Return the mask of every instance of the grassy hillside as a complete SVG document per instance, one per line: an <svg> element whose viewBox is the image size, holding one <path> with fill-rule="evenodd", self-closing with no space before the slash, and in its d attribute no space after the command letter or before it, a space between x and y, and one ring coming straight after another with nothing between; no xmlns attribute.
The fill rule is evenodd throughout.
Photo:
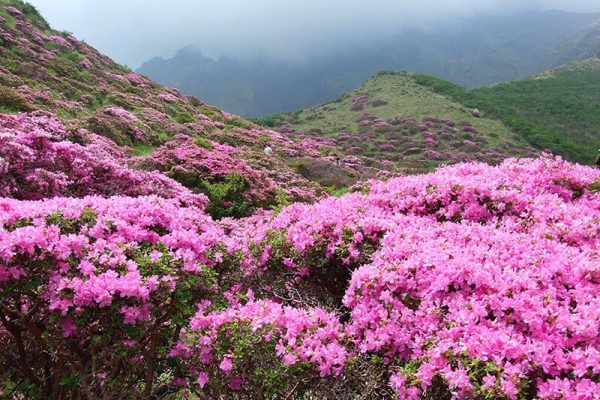
<svg viewBox="0 0 600 400"><path fill-rule="evenodd" d="M384 72L377 75L366 82L359 88L330 103L298 112L281 114L258 120L263 125L278 128L292 136L324 136L329 138L337 145L341 152L361 155L383 160L390 160L396 165L410 171L419 171L433 168L438 165L465 160L482 160L494 162L509 156L522 156L534 152L520 136L511 132L504 124L494 119L474 116L472 110L420 83L420 75Z"/></svg>
<svg viewBox="0 0 600 400"><path fill-rule="evenodd" d="M595 156L600 143L600 59L591 59L555 69L529 79L478 89L472 92L481 101L497 109L524 119L544 130L548 130L558 135L568 145L573 142L570 156L578 161L591 162Z"/></svg>
<svg viewBox="0 0 600 400"><path fill-rule="evenodd" d="M551 150L572 160L591 164L596 154L600 137L600 59L590 59L551 70L531 78L468 91L451 83L427 76L416 76L419 83L427 86L436 92L450 97L469 107L478 107L491 116L499 119L537 148Z"/></svg>
<svg viewBox="0 0 600 400"><path fill-rule="evenodd" d="M375 175L376 170L355 158L339 163L322 156L330 151L327 143L291 139L271 130L264 129L240 117L224 112L193 97L183 96L175 89L163 86L116 63L87 44L67 33L52 29L32 6L19 0L0 0L0 113L30 112L41 110L57 115L70 131L86 130L110 139L132 157L127 163L144 170L159 170L195 192L205 193L214 201L242 208L244 212L232 210L231 215L246 214L253 208L272 206L283 193L290 199L313 199L325 189L319 185L348 186L363 177ZM330 172L324 175L311 173L315 165ZM299 173L299 166L310 165L309 172ZM272 154L264 154L265 147L272 148Z"/></svg>

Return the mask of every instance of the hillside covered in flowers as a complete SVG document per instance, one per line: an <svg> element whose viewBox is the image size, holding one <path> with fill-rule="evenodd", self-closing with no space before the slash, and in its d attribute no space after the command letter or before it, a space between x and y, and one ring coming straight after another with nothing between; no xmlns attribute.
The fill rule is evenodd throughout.
<svg viewBox="0 0 600 400"><path fill-rule="evenodd" d="M0 399L428 399L597 399L600 392L600 172L544 154L536 158L509 158L494 166L474 161L443 167L427 174L402 176L378 161L353 156L336 160L334 144L295 138L264 129L158 85L115 64L75 38L52 31L30 5L14 0L0 0L0 344ZM335 173L336 179L347 179L347 194L328 196L325 176L297 172L298 160Z"/></svg>

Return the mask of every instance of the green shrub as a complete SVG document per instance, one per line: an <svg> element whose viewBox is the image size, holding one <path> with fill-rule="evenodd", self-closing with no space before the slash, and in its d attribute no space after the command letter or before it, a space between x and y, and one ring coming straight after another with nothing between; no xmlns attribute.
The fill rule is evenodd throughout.
<svg viewBox="0 0 600 400"><path fill-rule="evenodd" d="M0 108L8 111L17 112L24 112L33 111L34 107L30 104L27 101L22 95L12 89L8 87L0 86Z"/></svg>
<svg viewBox="0 0 600 400"><path fill-rule="evenodd" d="M274 203L271 207L275 212L279 213L283 208L292 204L292 202L288 196L285 191L279 188L277 191Z"/></svg>
<svg viewBox="0 0 600 400"><path fill-rule="evenodd" d="M173 118L175 121L182 124L189 123L196 121L195 117L191 114L186 112L178 112Z"/></svg>
<svg viewBox="0 0 600 400"><path fill-rule="evenodd" d="M194 138L194 143L198 146L209 150L213 148L212 142L203 137L199 136L198 136Z"/></svg>
<svg viewBox="0 0 600 400"><path fill-rule="evenodd" d="M228 217L240 218L249 215L253 210L253 208L244 195L248 188L246 180L240 175L236 173L231 173L225 177L222 182L214 183L204 180L202 181L201 185L209 198L210 202L206 210L213 218L218 219Z"/></svg>

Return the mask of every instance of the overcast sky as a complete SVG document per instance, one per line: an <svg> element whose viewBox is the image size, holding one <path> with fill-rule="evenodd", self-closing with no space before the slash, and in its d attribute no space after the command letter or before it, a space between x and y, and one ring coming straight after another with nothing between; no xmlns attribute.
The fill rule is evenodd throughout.
<svg viewBox="0 0 600 400"><path fill-rule="evenodd" d="M214 58L224 54L240 57L262 54L291 60L298 59L319 50L394 33L406 28L421 27L427 29L438 24L447 23L456 18L480 14L498 13L519 8L544 9L556 9L579 12L600 12L600 0L294 0L28 0L38 8L54 28L71 32L121 63L135 68L154 56L170 57L180 48L192 43Z"/></svg>

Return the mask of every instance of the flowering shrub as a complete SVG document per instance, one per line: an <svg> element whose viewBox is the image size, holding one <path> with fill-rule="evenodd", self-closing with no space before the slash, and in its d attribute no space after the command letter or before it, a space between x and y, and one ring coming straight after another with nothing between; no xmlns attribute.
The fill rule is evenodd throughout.
<svg viewBox="0 0 600 400"><path fill-rule="evenodd" d="M392 379L392 384L401 398L416 398L436 384L435 377L459 397L496 398L500 396L515 398L519 394L542 392L560 397L561 391L554 391L552 381L564 375L572 375L571 389L561 394L571 395L581 383L587 387L579 394L590 396L600 385L592 383L599 377L600 344L598 340L598 319L590 318L600 305L597 294L600 289L594 252L571 248L551 239L539 238L533 241L531 235L487 225L444 223L430 227L427 222L413 217L398 225L382 242L382 250L374 255L374 262L354 272L344 303L352 312L351 331L356 334L361 351L380 352L401 368Z"/></svg>
<svg viewBox="0 0 600 400"><path fill-rule="evenodd" d="M173 103L178 101L179 100L178 97L170 93L160 93L157 97L162 100L169 103Z"/></svg>
<svg viewBox="0 0 600 400"><path fill-rule="evenodd" d="M342 327L336 316L319 309L305 311L264 300L255 300L250 292L248 301L245 305L234 299L229 307L221 311L206 313L207 304L202 305L190 323L190 329L173 350L170 356L183 358L190 375L186 378L202 391L217 395L224 388L251 393L252 388L262 388L254 396L271 396L284 393L290 388L299 376L309 377L312 369L320 376L339 375L348 358L348 352L343 343L344 335Z"/></svg>
<svg viewBox="0 0 600 400"><path fill-rule="evenodd" d="M146 158L140 161L141 165L150 166L157 169L190 189L205 192L211 200L209 211L214 217L233 216L244 216L248 214L252 207L268 204L274 196L277 185L270 179L252 168L243 161L236 158L236 149L230 146L208 141L195 140L189 136L179 135Z"/></svg>
<svg viewBox="0 0 600 400"><path fill-rule="evenodd" d="M137 196L154 194L168 198L177 198L186 203L201 206L206 204L206 197L192 193L184 187L160 173L134 170L126 167L126 158L123 150L107 139L84 131L76 132L74 139L89 141L85 146L65 140L70 135L63 124L53 115L41 111L28 114L10 115L0 115L0 194L5 197L36 200L47 197L66 196L80 197L94 194L107 196L118 195Z"/></svg>
<svg viewBox="0 0 600 400"><path fill-rule="evenodd" d="M110 107L106 107L103 111L104 113L117 117L134 122L140 122L140 121L135 115L130 112L119 107L112 106Z"/></svg>
<svg viewBox="0 0 600 400"><path fill-rule="evenodd" d="M352 272L349 288L345 291L344 304L350 311L350 321L346 327L358 352L382 355L393 373L390 383L402 399L449 392L458 397L509 397L542 395L548 398L590 398L598 390L600 343L597 334L600 322L593 310L598 310L598 241L600 212L598 195L590 190L599 177L598 171L551 158L532 160L509 160L499 167L465 163L424 176L399 178L367 185L368 194L356 193L337 199L329 199L312 206L292 205L272 219L256 220L251 227L241 227L242 232L253 232L244 245L257 258L246 265L291 269L307 279L317 275L322 288L334 296L339 293L340 285L329 286L322 276L335 276L342 268Z"/></svg>
<svg viewBox="0 0 600 400"><path fill-rule="evenodd" d="M147 197L136 198L116 197L109 199L87 197L82 199L53 199L36 202L25 202L3 199L0 204L0 311L3 333L17 348L0 350L1 359L12 359L15 365L0 373L0 380L19 382L22 375L39 388L45 399L55 395L65 388L88 398L111 397L145 386L147 393L160 383L144 378L165 370L166 356L184 325L194 312L193 302L210 294L215 283L211 268L218 263L223 232L198 209L180 208L178 201Z"/></svg>
<svg viewBox="0 0 600 400"><path fill-rule="evenodd" d="M16 345L3 348L3 358L19 365L0 374L5 383L18 381L22 376L38 388L47 377L42 367L18 351L20 342L37 354L57 354L53 362L41 357L68 390L93 396L127 390L116 382L115 368L140 393L186 390L224 397L239 393L253 397L308 393L325 397L323 379L343 389L351 385L378 387L368 377L359 382L355 371L376 369L400 399L418 397L592 399L598 389L600 372L598 247L600 212L596 170L547 157L534 160L508 160L497 168L481 164L461 164L426 175L371 182L340 198L327 198L313 205L296 204L236 221L227 218L216 225L197 208L182 208L177 201L156 198L56 199L32 202L5 199L0 205L0 280L3 326L0 334Z"/></svg>

